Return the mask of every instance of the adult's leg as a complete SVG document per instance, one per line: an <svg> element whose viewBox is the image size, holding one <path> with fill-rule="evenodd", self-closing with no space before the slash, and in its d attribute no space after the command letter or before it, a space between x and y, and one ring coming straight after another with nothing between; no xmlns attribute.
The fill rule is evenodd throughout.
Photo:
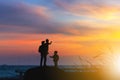
<svg viewBox="0 0 120 80"><path fill-rule="evenodd" d="M42 68L43 56L43 55L41 55L40 65Z"/></svg>
<svg viewBox="0 0 120 80"><path fill-rule="evenodd" d="M48 55L44 55L44 66L46 66L47 56Z"/></svg>

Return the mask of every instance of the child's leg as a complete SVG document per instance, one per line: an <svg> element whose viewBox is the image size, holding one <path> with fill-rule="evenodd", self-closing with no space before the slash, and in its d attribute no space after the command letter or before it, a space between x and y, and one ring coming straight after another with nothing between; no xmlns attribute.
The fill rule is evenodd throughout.
<svg viewBox="0 0 120 80"><path fill-rule="evenodd" d="M57 67L58 67L57 61L54 61L54 66Z"/></svg>

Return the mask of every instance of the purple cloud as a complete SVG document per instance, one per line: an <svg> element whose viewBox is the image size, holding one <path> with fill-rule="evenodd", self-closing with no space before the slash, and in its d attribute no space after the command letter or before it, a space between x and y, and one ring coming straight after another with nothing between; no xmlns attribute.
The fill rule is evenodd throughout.
<svg viewBox="0 0 120 80"><path fill-rule="evenodd" d="M72 23L65 23L57 22L53 20L52 15L49 11L49 8L44 6L35 6L26 4L21 2L17 2L13 0L14 1L9 4L9 2L5 2L5 1L0 2L0 29L1 27L0 32L3 33L32 33L39 34L43 33L54 34L64 34L71 35L75 34L80 35L85 35L87 31L87 33L94 31L96 32L100 30L99 29L93 28L88 27L79 25L72 25Z"/></svg>
<svg viewBox="0 0 120 80"><path fill-rule="evenodd" d="M3 2L1 3L0 4L0 28L1 28L0 32L18 32L33 33L57 33L62 32L58 29L57 25L59 24L55 25L57 24L53 22L49 16L50 16L50 13L48 12L46 7L40 6L33 6L27 5L23 3L14 3L14 4L12 3L10 4Z"/></svg>

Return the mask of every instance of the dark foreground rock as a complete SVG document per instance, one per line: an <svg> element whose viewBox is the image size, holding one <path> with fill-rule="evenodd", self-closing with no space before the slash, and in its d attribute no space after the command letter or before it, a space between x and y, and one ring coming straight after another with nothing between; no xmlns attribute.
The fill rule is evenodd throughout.
<svg viewBox="0 0 120 80"><path fill-rule="evenodd" d="M0 80L20 80L17 78L0 78Z"/></svg>
<svg viewBox="0 0 120 80"><path fill-rule="evenodd" d="M28 71L25 72L24 79L23 80L64 80L65 79L65 72L63 70L53 67L36 67L38 68L33 68L28 70ZM64 79L63 79L63 78L64 78Z"/></svg>
<svg viewBox="0 0 120 80"><path fill-rule="evenodd" d="M63 70L53 67L44 67L40 68L42 67L36 67L38 68L29 69L26 73L25 71L24 79L22 80L104 80L101 74L102 73L96 72L64 72Z"/></svg>

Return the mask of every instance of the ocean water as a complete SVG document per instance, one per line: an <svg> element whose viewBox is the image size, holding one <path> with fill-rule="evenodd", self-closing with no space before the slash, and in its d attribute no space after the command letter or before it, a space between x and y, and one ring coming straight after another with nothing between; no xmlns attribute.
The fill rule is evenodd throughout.
<svg viewBox="0 0 120 80"><path fill-rule="evenodd" d="M16 66L12 65L1 65L0 68L0 78L9 78L18 77L19 75L20 70L21 72L25 72L27 70L31 68L35 67L37 66L18 66L14 65Z"/></svg>
<svg viewBox="0 0 120 80"><path fill-rule="evenodd" d="M26 66L22 65L24 66L14 65L1 65L0 68L0 78L8 78L19 77L20 73L19 75L19 72L24 72L29 69L32 68L37 67L39 66L29 66L31 65ZM91 66L93 67L89 66L59 66L60 69L62 69L67 72L95 72L97 67L97 69L101 67L97 66ZM96 68L93 68L94 67Z"/></svg>

